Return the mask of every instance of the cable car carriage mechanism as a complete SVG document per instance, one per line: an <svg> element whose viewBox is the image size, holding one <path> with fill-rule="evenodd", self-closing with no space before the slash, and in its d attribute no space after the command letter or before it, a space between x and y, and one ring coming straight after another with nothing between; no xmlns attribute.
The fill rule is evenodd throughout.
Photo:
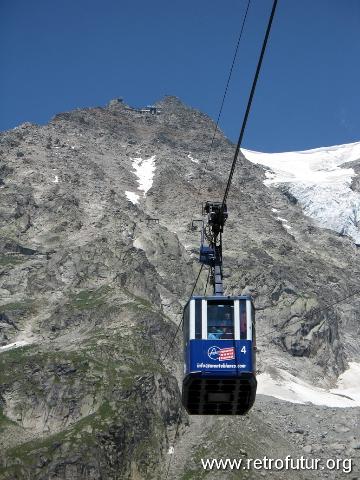
<svg viewBox="0 0 360 480"><path fill-rule="evenodd" d="M208 217L202 228L200 252L200 262L210 268L210 277L213 288L213 296L192 296L185 307L183 315L184 359L184 375L182 393L182 403L189 414L242 415L249 411L255 400L257 384L255 373L255 311L251 296L224 296L222 280L222 235L225 222L228 216L226 204L219 202L206 202L202 213Z"/></svg>

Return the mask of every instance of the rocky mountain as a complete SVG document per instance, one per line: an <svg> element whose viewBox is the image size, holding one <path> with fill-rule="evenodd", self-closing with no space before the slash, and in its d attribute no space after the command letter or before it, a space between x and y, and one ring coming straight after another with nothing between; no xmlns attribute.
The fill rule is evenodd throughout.
<svg viewBox="0 0 360 480"><path fill-rule="evenodd" d="M238 294L250 286L256 290L259 384L260 395L250 415L239 418L188 417L181 408L182 339L180 335L166 356L198 271L197 254L200 234L191 227L191 220L199 217L201 202L222 198L234 150L232 143L218 132L212 155L207 156L214 128L211 119L170 96L157 103L155 111L133 109L117 99L105 106L58 114L44 127L27 123L0 135L0 367L0 479L74 480L219 478L223 472L202 470L201 457L283 456L301 453L326 458L340 456L360 461L359 404L354 377L360 362L359 323L359 280L360 259L353 233L346 235L332 224L323 224L305 207L304 196L284 182L266 183L276 173L274 164L256 161L245 151L239 160L228 202L229 215L224 236L225 289L227 294ZM336 164L356 192L357 159L352 157ZM291 478L338 478L336 470L319 472L292 472ZM227 471L221 478L260 478L257 471ZM268 476L289 479L288 472L263 472ZM206 281L205 272L197 288L203 293Z"/></svg>

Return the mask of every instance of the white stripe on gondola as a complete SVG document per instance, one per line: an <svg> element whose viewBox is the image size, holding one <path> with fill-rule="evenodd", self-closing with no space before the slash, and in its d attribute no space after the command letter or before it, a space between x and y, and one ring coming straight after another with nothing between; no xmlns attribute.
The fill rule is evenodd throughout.
<svg viewBox="0 0 360 480"><path fill-rule="evenodd" d="M252 311L251 300L247 299L249 300L246 300L246 315L247 333L247 340L252 340Z"/></svg>
<svg viewBox="0 0 360 480"><path fill-rule="evenodd" d="M236 340L240 340L240 304L239 300L234 300L234 339Z"/></svg>
<svg viewBox="0 0 360 480"><path fill-rule="evenodd" d="M202 335L202 339L207 339L207 300L203 299L202 302Z"/></svg>
<svg viewBox="0 0 360 480"><path fill-rule="evenodd" d="M190 325L189 338L191 339L195 339L195 301L193 298L190 302Z"/></svg>

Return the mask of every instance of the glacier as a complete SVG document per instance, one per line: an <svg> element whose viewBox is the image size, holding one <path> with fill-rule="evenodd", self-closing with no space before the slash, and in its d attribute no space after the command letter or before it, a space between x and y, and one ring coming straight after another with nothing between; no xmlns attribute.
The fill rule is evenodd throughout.
<svg viewBox="0 0 360 480"><path fill-rule="evenodd" d="M360 142L318 148L309 150L277 153L265 153L244 149L240 150L249 161L267 167L266 176L264 183L267 187L285 185L303 208L305 214L315 219L321 227L328 228L353 238L356 244L360 244L360 193L351 188L352 179L356 176L355 170L346 164L360 160Z"/></svg>

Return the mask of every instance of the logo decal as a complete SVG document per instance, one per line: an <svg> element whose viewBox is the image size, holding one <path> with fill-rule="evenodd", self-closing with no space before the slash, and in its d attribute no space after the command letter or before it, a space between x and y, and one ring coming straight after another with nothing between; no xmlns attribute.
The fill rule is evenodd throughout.
<svg viewBox="0 0 360 480"><path fill-rule="evenodd" d="M217 346L213 346L208 349L208 356L211 360L216 361L216 360L221 361L231 360L235 359L235 351L234 347L225 348L221 349L221 348Z"/></svg>
<svg viewBox="0 0 360 480"><path fill-rule="evenodd" d="M219 351L219 359L220 361L231 360L235 359L235 354L234 347L229 347L231 348L224 348Z"/></svg>
<svg viewBox="0 0 360 480"><path fill-rule="evenodd" d="M216 346L213 346L208 349L208 355L211 360L218 360L219 358L219 353L221 349L220 348Z"/></svg>

